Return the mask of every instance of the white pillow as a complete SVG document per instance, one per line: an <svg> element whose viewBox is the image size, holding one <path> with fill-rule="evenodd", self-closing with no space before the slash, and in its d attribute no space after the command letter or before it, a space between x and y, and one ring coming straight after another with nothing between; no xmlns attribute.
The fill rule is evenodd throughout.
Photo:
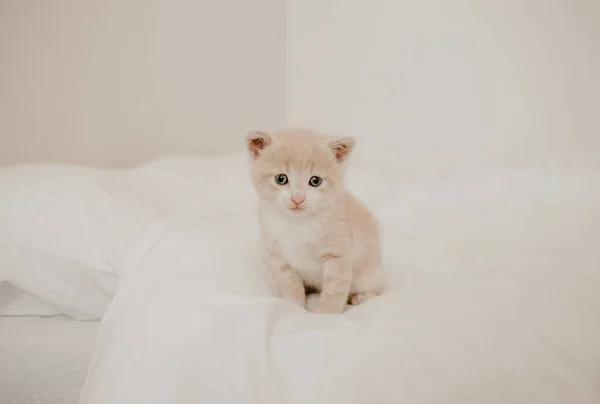
<svg viewBox="0 0 600 404"><path fill-rule="evenodd" d="M111 170L59 164L31 164L0 168L0 281L8 282L26 292L19 300L0 304L0 315L29 313L40 315L65 314L84 319L100 319L110 303L120 274L127 268L140 262L165 231L167 224L192 221L206 216L214 218L253 212L255 200L248 177L245 155L232 155L198 158L175 157L156 160L130 170Z"/></svg>
<svg viewBox="0 0 600 404"><path fill-rule="evenodd" d="M115 271L111 262L111 244L117 236L125 231L126 222L119 220L119 215L125 213L121 202L102 185L113 175L108 171L74 166L47 164L31 164L7 167L0 170L0 281L6 281L43 301L51 310L39 310L39 304L32 301L29 313L43 315L64 313L81 319L96 319L101 317L110 302L116 283ZM0 314L8 314L15 311L6 303L0 309ZM28 312L21 302L20 308L16 313Z"/></svg>
<svg viewBox="0 0 600 404"><path fill-rule="evenodd" d="M113 243L113 254L116 268L119 273L139 264L168 229L174 226L207 219L217 221L222 219L253 214L256 210L256 198L251 185L248 171L246 155L241 153L200 157L173 157L155 160L120 175L119 180L111 183L112 191L118 195L123 205L128 207L130 211L128 237L123 237Z"/></svg>

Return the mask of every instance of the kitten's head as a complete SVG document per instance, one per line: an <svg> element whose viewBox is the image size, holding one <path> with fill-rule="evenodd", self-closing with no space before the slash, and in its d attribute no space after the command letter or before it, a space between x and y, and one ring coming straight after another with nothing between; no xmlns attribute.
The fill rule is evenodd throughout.
<svg viewBox="0 0 600 404"><path fill-rule="evenodd" d="M247 146L251 162L251 173L253 184L260 198L284 212L294 216L312 213L332 207L344 191L344 163L354 147L355 139L350 137L329 137L314 131L306 130L287 130L271 134L263 132L250 132L247 136Z"/></svg>

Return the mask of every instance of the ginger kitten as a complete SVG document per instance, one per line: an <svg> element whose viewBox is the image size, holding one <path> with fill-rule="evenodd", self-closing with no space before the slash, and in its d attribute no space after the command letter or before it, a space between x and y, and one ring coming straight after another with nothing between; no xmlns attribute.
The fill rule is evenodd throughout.
<svg viewBox="0 0 600 404"><path fill-rule="evenodd" d="M259 213L265 260L279 287L281 296L304 307L306 303L305 288L320 291L320 300L314 311L324 313L342 313L347 302L356 305L379 294L384 286L381 271L381 252L377 220L344 186L344 164L356 143L352 137L328 137L315 131L305 130L287 130L276 133L252 132L247 135L247 145L251 161L251 175L253 184L260 199L260 209Z"/></svg>

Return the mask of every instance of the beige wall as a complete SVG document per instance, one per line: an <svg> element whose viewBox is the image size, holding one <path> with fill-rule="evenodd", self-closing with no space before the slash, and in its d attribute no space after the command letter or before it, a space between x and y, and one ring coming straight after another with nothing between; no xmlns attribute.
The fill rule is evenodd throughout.
<svg viewBox="0 0 600 404"><path fill-rule="evenodd" d="M600 138L600 79L600 2L593 0L505 0L485 1L459 0L228 0L168 1L154 0L96 1L58 0L0 0L0 164L36 159L120 165L170 153L241 149L241 137L248 128L272 128L287 124L312 126L359 136L359 152L373 151L381 162L392 162L400 171L440 163L443 169L529 162L549 164L583 164L599 162Z"/></svg>
<svg viewBox="0 0 600 404"><path fill-rule="evenodd" d="M600 1L594 0L410 0L287 0L287 122L345 132L359 137L357 152L370 149L379 161L390 163L400 171L425 168L438 164L441 169L472 169L511 164L541 164L550 166L600 163Z"/></svg>
<svg viewBox="0 0 600 404"><path fill-rule="evenodd" d="M86 1L70 0L2 0L0 4L0 164L34 160L46 160L121 165L168 153L230 150L243 147L243 136L248 128L265 128L282 126L284 117L284 2L279 0L169 0Z"/></svg>

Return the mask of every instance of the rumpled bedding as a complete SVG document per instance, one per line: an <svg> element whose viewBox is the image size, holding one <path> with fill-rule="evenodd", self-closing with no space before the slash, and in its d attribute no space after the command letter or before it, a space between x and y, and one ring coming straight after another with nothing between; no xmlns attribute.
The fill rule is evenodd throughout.
<svg viewBox="0 0 600 404"><path fill-rule="evenodd" d="M392 173L379 171L365 161L352 165L348 175L348 186L371 207L382 223L384 242L384 267L389 285L385 294L339 315L312 314L278 297L276 288L261 264L255 196L249 184L245 158L241 154L220 157L163 159L128 171L103 172L100 183L114 205L105 212L117 211L119 215L103 222L107 237L102 239L103 259L85 263L118 279L109 291L106 313L97 305L95 314L105 315L81 400L81 404L158 403L442 403L598 403L600 399L600 185L595 171L575 170L506 169L453 176L398 178ZM83 311L76 295L67 302L52 301L61 310ZM40 301L48 300L44 293L28 288ZM27 275L20 274L21 284L27 290Z"/></svg>

